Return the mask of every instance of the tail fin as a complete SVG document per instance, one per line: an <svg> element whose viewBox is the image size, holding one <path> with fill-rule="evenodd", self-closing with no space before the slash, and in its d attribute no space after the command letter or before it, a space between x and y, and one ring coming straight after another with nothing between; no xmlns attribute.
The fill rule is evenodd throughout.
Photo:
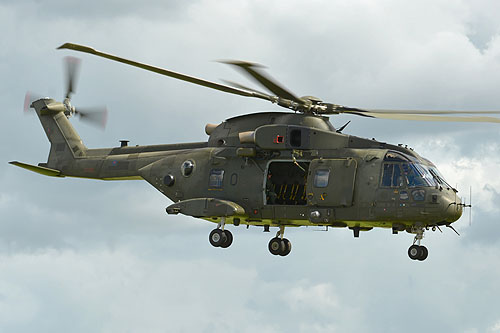
<svg viewBox="0 0 500 333"><path fill-rule="evenodd" d="M49 104L54 105L54 103L63 104L48 98L44 98L33 102L32 105L36 112L44 129L51 146L47 163L39 163L40 166L62 171L77 159L86 155L87 148L83 143L80 137L66 116L64 110L57 110L47 107Z"/></svg>

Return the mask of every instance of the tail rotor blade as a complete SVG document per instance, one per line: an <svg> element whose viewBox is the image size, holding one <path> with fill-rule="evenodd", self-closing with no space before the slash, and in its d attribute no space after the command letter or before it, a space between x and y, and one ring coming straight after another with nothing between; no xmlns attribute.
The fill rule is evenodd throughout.
<svg viewBox="0 0 500 333"><path fill-rule="evenodd" d="M64 58L64 60L66 64L66 71L67 87L67 91L65 97L69 99L71 95L75 90L77 77L80 63L80 59L75 57L68 56Z"/></svg>
<svg viewBox="0 0 500 333"><path fill-rule="evenodd" d="M23 108L24 112L28 112L30 107L31 107L32 102L33 102L41 98L41 96L32 92L28 91L27 91L25 95L24 102L24 106Z"/></svg>
<svg viewBox="0 0 500 333"><path fill-rule="evenodd" d="M26 92L24 101L24 105L23 109L25 113L27 112L31 104L31 94L28 90L28 92Z"/></svg>
<svg viewBox="0 0 500 333"><path fill-rule="evenodd" d="M107 121L108 115L107 109L104 106L99 108L91 108L79 109L75 110L75 114L79 114L81 120L93 126L103 129L105 129Z"/></svg>

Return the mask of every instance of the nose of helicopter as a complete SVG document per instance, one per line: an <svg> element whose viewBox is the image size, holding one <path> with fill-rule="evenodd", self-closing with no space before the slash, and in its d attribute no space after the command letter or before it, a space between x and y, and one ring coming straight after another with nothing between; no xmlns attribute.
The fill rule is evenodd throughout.
<svg viewBox="0 0 500 333"><path fill-rule="evenodd" d="M444 201L444 217L445 221L451 223L457 221L462 215L463 211L461 203L456 197L455 193L453 193L453 195L447 197Z"/></svg>

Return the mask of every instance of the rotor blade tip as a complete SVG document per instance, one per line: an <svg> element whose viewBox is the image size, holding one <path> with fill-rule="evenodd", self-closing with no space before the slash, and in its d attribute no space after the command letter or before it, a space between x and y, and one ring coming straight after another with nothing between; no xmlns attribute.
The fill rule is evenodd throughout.
<svg viewBox="0 0 500 333"><path fill-rule="evenodd" d="M219 60L216 60L217 62L227 64L236 66L241 67L249 67L262 68L266 68L266 67L260 64L256 63L238 60L234 60L223 59Z"/></svg>
<svg viewBox="0 0 500 333"><path fill-rule="evenodd" d="M71 43L65 43L60 46L56 48L58 49L70 49L73 44Z"/></svg>
<svg viewBox="0 0 500 333"><path fill-rule="evenodd" d="M82 45L71 43L66 43L56 48L59 49L68 49L83 52L94 54L97 52L96 50L90 47Z"/></svg>

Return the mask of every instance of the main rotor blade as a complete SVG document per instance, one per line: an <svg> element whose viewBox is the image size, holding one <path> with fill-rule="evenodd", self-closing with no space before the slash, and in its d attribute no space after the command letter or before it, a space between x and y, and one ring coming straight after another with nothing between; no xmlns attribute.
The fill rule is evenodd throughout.
<svg viewBox="0 0 500 333"><path fill-rule="evenodd" d="M479 122L500 123L500 118L481 116L476 116L474 115L491 114L500 114L500 111L467 111L445 110L405 110L383 109L365 109L346 107L342 106L337 109L338 113L353 114L361 116L376 118L400 120L432 121L451 122ZM466 117L458 116L446 116L454 114L461 115L470 115Z"/></svg>
<svg viewBox="0 0 500 333"><path fill-rule="evenodd" d="M445 110L402 110L380 109L366 109L362 110L372 113L383 114L401 114L428 115L451 114L462 114L466 115L483 114L500 114L500 111L467 111ZM357 109L360 110L362 109Z"/></svg>
<svg viewBox="0 0 500 333"><path fill-rule="evenodd" d="M65 96L66 98L70 98L71 94L74 93L80 63L80 59L79 59L75 57L68 56L64 58L64 60L66 64L66 73L67 87L67 91Z"/></svg>
<svg viewBox="0 0 500 333"><path fill-rule="evenodd" d="M233 87L251 92L262 96L262 98L267 100L272 101L276 100L277 98L276 96L272 96L270 95L255 89L251 88L248 87L233 81L222 79L222 81L229 85Z"/></svg>
<svg viewBox="0 0 500 333"><path fill-rule="evenodd" d="M256 64L247 62L232 60L222 60L219 62L235 66L240 69L245 73L251 76L253 79L271 92L277 95L278 97L290 100L300 104L305 104L306 101L298 97L291 92L275 81L269 76L258 70L255 68L262 68L263 66Z"/></svg>
<svg viewBox="0 0 500 333"><path fill-rule="evenodd" d="M71 43L66 43L57 48L60 49L68 49L91 54L140 68L163 75L178 79L184 81L203 86L225 92L248 97L264 98L263 97L252 92L246 91L228 86L213 82L190 76L153 66L123 58L102 52L96 50L90 47Z"/></svg>
<svg viewBox="0 0 500 333"><path fill-rule="evenodd" d="M453 116L442 116L411 114L398 114L363 112L346 112L344 113L358 115L368 117L385 119L402 120L430 121L451 122L481 122L496 123L500 123L500 118L480 116L467 117Z"/></svg>

